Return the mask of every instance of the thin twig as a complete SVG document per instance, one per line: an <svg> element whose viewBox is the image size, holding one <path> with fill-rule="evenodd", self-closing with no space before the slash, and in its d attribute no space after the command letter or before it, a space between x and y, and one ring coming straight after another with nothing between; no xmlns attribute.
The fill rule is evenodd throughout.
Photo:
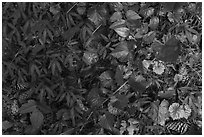
<svg viewBox="0 0 204 137"><path fill-rule="evenodd" d="M80 129L79 133L80 132L83 130L83 129L86 123L84 123ZM87 122L93 113L93 110L89 115L87 119Z"/></svg>
<svg viewBox="0 0 204 137"><path fill-rule="evenodd" d="M128 83L128 80L122 84L113 94L114 95L124 86ZM107 101L110 99L108 97L102 104L102 105Z"/></svg>
<svg viewBox="0 0 204 137"><path fill-rule="evenodd" d="M101 23L92 33L93 36L94 34L102 25Z"/></svg>
<svg viewBox="0 0 204 137"><path fill-rule="evenodd" d="M77 1L67 12L67 15L78 3Z"/></svg>

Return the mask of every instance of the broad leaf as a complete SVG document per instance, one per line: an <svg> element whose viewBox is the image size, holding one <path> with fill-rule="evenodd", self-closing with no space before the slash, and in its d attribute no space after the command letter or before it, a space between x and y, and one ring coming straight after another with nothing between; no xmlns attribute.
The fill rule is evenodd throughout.
<svg viewBox="0 0 204 137"><path fill-rule="evenodd" d="M126 23L125 25L126 21L122 19L121 19L117 21L112 24L112 25L108 28L113 29L121 27L125 27L126 25Z"/></svg>
<svg viewBox="0 0 204 137"><path fill-rule="evenodd" d="M154 41L156 34L156 32L152 31L149 32L149 33L144 36L144 38L143 38L145 43L148 44L152 43Z"/></svg>
<svg viewBox="0 0 204 137"><path fill-rule="evenodd" d="M118 100L113 103L112 105L118 109L123 110L125 106L126 107L128 103L128 98L124 95L117 94L116 97Z"/></svg>
<svg viewBox="0 0 204 137"><path fill-rule="evenodd" d="M40 129L41 125L42 126L44 119L44 117L42 113L38 110L37 110L33 112L32 113L30 117L30 120L33 128L36 130Z"/></svg>
<svg viewBox="0 0 204 137"><path fill-rule="evenodd" d="M5 130L6 130L12 127L13 125L14 124L8 121L3 121L2 124L2 129Z"/></svg>
<svg viewBox="0 0 204 137"><path fill-rule="evenodd" d="M183 2L164 2L162 3L161 3L164 8L165 11L169 11L178 12L176 11L184 5L186 4Z"/></svg>
<svg viewBox="0 0 204 137"><path fill-rule="evenodd" d="M99 78L101 82L104 87L110 87L113 83L112 84L113 81L111 76L111 72L110 71L106 71L102 73L99 77Z"/></svg>
<svg viewBox="0 0 204 137"><path fill-rule="evenodd" d="M81 23L77 25L71 28L70 28L62 34L63 38L66 40L70 41L79 30L80 32L80 28L83 23Z"/></svg>
<svg viewBox="0 0 204 137"><path fill-rule="evenodd" d="M129 20L136 20L141 18L136 12L132 10L128 10L126 13L126 18Z"/></svg>
<svg viewBox="0 0 204 137"><path fill-rule="evenodd" d="M122 19L122 15L121 12L118 11L116 12L110 17L110 21L113 22L117 21L121 19Z"/></svg>
<svg viewBox="0 0 204 137"><path fill-rule="evenodd" d="M181 45L180 46L180 42L181 41L177 40L174 36L172 37L166 41L165 46L162 47L160 53L159 51L159 55L157 57L158 59L163 61L166 62L175 63L177 60L180 53Z"/></svg>
<svg viewBox="0 0 204 137"><path fill-rule="evenodd" d="M115 50L111 53L111 55L119 59L122 59L123 60L128 56L129 52L128 46L126 41L122 41L118 43L114 46L116 46Z"/></svg>
<svg viewBox="0 0 204 137"><path fill-rule="evenodd" d="M99 26L102 22L103 19L96 9L89 14L88 15L88 19L93 22L96 26Z"/></svg>
<svg viewBox="0 0 204 137"><path fill-rule="evenodd" d="M36 102L33 100L29 100L28 103L23 104L20 108L19 111L21 114L28 113L38 110L36 108Z"/></svg>
<svg viewBox="0 0 204 137"><path fill-rule="evenodd" d="M151 120L156 120L158 118L159 106L159 102L160 104L159 100L155 101L150 103L150 108L148 112L148 116L149 116L153 119Z"/></svg>
<svg viewBox="0 0 204 137"><path fill-rule="evenodd" d="M117 33L119 35L122 37L124 37L124 38L128 36L129 34L129 29L125 27L119 27L121 28L116 28L114 29Z"/></svg>
<svg viewBox="0 0 204 137"><path fill-rule="evenodd" d="M129 82L128 80L129 84L134 91L137 92L142 92L147 88L145 87L149 84L148 83L145 78L141 75L135 76L133 73L129 80Z"/></svg>
<svg viewBox="0 0 204 137"><path fill-rule="evenodd" d="M105 115L104 113L104 115L100 117L99 122L99 123L102 127L111 131L113 130L114 119L113 115L108 112L107 111Z"/></svg>
<svg viewBox="0 0 204 137"><path fill-rule="evenodd" d="M102 100L99 94L99 89L98 88L95 88L91 89L91 90L88 95L88 100L93 107L98 106L102 105L101 104Z"/></svg>

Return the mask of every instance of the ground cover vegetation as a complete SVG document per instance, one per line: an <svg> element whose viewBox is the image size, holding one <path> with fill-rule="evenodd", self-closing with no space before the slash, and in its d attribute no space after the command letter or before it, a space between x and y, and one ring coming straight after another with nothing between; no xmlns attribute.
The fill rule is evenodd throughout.
<svg viewBox="0 0 204 137"><path fill-rule="evenodd" d="M170 134L179 135L183 134L188 135L201 134L202 124L202 30L202 3L182 2L177 3L137 2L86 3L82 2L38 3L16 3L11 2L2 4L2 127L3 134L64 135L70 134L77 135L109 135L113 134L130 135L166 135Z"/></svg>

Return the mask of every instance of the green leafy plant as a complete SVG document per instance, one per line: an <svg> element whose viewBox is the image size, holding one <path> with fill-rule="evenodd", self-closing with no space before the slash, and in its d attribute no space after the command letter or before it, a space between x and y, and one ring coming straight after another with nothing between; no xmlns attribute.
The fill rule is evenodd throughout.
<svg viewBox="0 0 204 137"><path fill-rule="evenodd" d="M100 3L94 2L35 2L31 3L21 2L2 2L2 9L2 128L3 134L14 134L23 135L27 134L38 135L97 135L110 135L115 134L130 135L193 134L201 134L202 124L202 57L202 2L173 2L169 3L157 2L104 2Z"/></svg>

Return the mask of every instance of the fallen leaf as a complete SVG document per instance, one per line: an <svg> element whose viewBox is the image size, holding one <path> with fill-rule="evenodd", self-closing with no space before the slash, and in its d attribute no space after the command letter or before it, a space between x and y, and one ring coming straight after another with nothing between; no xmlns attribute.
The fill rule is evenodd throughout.
<svg viewBox="0 0 204 137"><path fill-rule="evenodd" d="M169 103L168 101L164 99L159 106L158 117L158 123L163 126L165 125L165 121L169 119L169 113L168 109Z"/></svg>
<svg viewBox="0 0 204 137"><path fill-rule="evenodd" d="M89 51L85 51L82 59L83 59L84 62L88 65L90 65L97 62L98 61L98 57L97 53Z"/></svg>
<svg viewBox="0 0 204 137"><path fill-rule="evenodd" d="M157 74L162 75L160 74L164 73L165 67L161 62L155 61L154 60L153 67L153 72L155 72Z"/></svg>
<svg viewBox="0 0 204 137"><path fill-rule="evenodd" d="M181 105L178 103L173 103L169 108L169 112L171 117L172 117L173 120L184 118L188 119L187 118L191 115L191 110L189 106L190 105L184 104L185 105Z"/></svg>

